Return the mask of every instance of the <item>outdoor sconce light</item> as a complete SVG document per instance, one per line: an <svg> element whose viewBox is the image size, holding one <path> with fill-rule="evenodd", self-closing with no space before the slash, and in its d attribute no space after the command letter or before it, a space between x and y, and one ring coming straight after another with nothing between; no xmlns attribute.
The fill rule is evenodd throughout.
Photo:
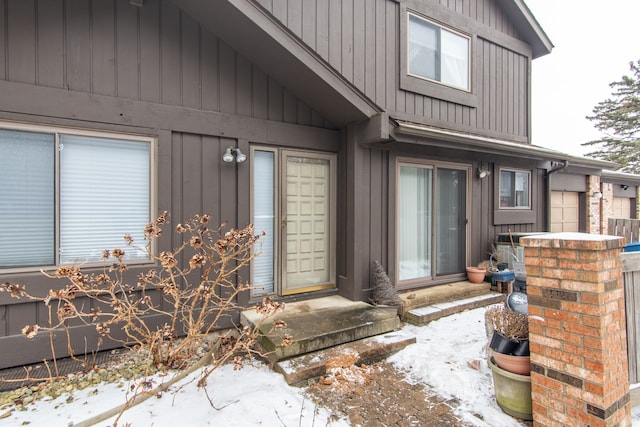
<svg viewBox="0 0 640 427"><path fill-rule="evenodd" d="M599 191L595 191L592 193L592 197L596 198L597 199L601 199L603 196L601 192Z"/></svg>
<svg viewBox="0 0 640 427"><path fill-rule="evenodd" d="M238 148L236 148L228 147L222 157L222 160L226 163L228 163L233 162L234 158L237 163L242 163L247 160L247 156Z"/></svg>
<svg viewBox="0 0 640 427"><path fill-rule="evenodd" d="M485 170L478 168L476 172L477 176L479 179L483 179L489 176L492 173L488 170Z"/></svg>
<svg viewBox="0 0 640 427"><path fill-rule="evenodd" d="M625 191L630 187L627 185L623 185L625 184L621 185L622 190L626 190Z"/></svg>

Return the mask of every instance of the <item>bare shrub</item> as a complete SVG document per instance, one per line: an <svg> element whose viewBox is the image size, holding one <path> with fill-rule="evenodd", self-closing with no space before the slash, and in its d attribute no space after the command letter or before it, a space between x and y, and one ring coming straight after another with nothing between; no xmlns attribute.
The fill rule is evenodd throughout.
<svg viewBox="0 0 640 427"><path fill-rule="evenodd" d="M156 264L133 279L127 273L129 267L125 260L125 250L118 248L103 251L105 265L101 272L86 273L78 266L61 266L53 272L43 272L48 278L65 280L67 284L59 290L51 289L45 298L29 295L24 285L3 282L0 291L9 292L12 297L41 301L50 309L49 325L28 325L21 331L28 338L58 330L66 330L69 353L73 356L70 337L70 323L93 325L101 340L106 337L125 345L131 345L148 354L151 363L158 369L181 368L195 356L209 334L220 325L222 319L235 313L239 309L237 302L239 294L250 291L251 285L240 280L239 273L256 256L253 247L262 234L255 234L253 225L226 231L224 225L210 229L211 216L207 215L196 215L183 224L179 224L174 228L183 243L173 250L165 250L156 255L152 250L152 244L161 234L168 221L169 214L165 212L144 228L145 251ZM213 363L206 369L201 382L217 367L231 360L238 367L244 358L256 355L255 343L258 325L254 328L244 327L219 340L220 347L213 356ZM282 309L284 304L265 298L256 308L265 318ZM124 241L128 247L139 249L131 237L127 234Z"/></svg>

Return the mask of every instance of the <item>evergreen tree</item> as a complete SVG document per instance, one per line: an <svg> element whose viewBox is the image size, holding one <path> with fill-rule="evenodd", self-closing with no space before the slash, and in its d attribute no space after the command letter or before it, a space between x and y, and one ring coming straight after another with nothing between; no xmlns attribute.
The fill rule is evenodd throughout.
<svg viewBox="0 0 640 427"><path fill-rule="evenodd" d="M611 83L612 97L598 103L594 108L592 116L587 116L588 120L594 122L596 128L606 134L602 138L581 144L585 146L593 146L598 149L586 155L599 159L616 162L621 165L620 171L640 174L640 59L635 63L630 61L631 76L624 75L621 80Z"/></svg>

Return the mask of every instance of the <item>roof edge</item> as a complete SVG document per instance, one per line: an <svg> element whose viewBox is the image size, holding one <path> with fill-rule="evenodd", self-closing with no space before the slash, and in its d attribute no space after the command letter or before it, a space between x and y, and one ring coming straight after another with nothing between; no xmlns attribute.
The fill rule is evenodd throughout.
<svg viewBox="0 0 640 427"><path fill-rule="evenodd" d="M531 45L533 52L533 59L549 54L552 50L554 46L552 42L529 8L523 0L502 0L501 2L508 11L515 12L520 16L521 24L526 24L526 26L518 25L521 30L523 30L523 34Z"/></svg>
<svg viewBox="0 0 640 427"><path fill-rule="evenodd" d="M570 161L572 165L604 169L612 169L619 166L612 162L572 155L547 148L530 144L460 132L443 129L400 120L393 119L396 125L395 132L402 134L435 139L464 144L464 148L471 151L487 152L487 150L500 151L503 155L515 154L538 160L557 161Z"/></svg>

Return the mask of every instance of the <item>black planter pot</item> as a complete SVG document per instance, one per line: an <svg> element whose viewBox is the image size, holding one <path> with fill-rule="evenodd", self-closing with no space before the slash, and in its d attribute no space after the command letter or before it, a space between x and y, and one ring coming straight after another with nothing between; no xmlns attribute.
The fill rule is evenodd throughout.
<svg viewBox="0 0 640 427"><path fill-rule="evenodd" d="M526 356L530 355L529 348L529 340L525 340L519 341L510 339L505 337L496 331L494 331L489 345L491 349L499 353L511 355Z"/></svg>
<svg viewBox="0 0 640 427"><path fill-rule="evenodd" d="M529 341L528 339L526 340L519 341L512 354L516 356L530 356Z"/></svg>

